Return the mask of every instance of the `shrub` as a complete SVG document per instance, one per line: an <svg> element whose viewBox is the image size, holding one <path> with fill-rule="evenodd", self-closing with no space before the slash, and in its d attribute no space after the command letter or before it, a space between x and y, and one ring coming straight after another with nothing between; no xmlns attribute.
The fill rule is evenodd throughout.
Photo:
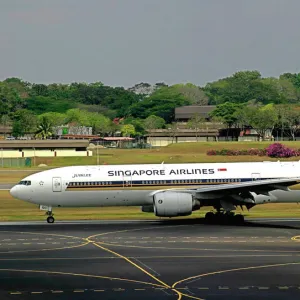
<svg viewBox="0 0 300 300"><path fill-rule="evenodd" d="M260 156L267 156L277 158L286 158L294 156L300 156L300 149L295 150L287 147L279 143L275 143L270 145L265 149L261 149L255 148L239 150L227 149L215 150L211 150L207 151L207 155L212 155L233 156L243 155Z"/></svg>
<svg viewBox="0 0 300 300"><path fill-rule="evenodd" d="M207 153L207 155L211 156L216 155L217 155L217 151L215 150L208 150Z"/></svg>
<svg viewBox="0 0 300 300"><path fill-rule="evenodd" d="M286 158L294 156L296 156L296 151L285 146L279 143L275 143L273 144L272 144L266 148L266 152L269 157L284 158L282 157Z"/></svg>

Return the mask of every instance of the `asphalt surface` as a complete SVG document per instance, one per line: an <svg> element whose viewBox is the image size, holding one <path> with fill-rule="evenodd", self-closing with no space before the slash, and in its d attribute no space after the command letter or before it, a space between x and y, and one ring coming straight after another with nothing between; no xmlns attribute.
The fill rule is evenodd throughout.
<svg viewBox="0 0 300 300"><path fill-rule="evenodd" d="M16 184L12 184L8 183L9 184L0 184L0 190L9 190Z"/></svg>
<svg viewBox="0 0 300 300"><path fill-rule="evenodd" d="M300 299L300 220L294 219L258 219L247 223L243 226L206 225L202 222L193 220L175 221L147 221L59 222L52 224L33 222L27 223L0 223L0 299L158 299Z"/></svg>

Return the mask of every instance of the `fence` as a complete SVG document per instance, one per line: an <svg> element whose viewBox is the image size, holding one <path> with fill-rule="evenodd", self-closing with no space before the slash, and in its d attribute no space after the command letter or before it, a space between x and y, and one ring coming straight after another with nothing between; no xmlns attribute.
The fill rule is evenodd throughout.
<svg viewBox="0 0 300 300"><path fill-rule="evenodd" d="M0 160L0 166L3 168L7 167L8 168L28 167L31 167L32 165L32 159L30 158L3 158L3 156Z"/></svg>

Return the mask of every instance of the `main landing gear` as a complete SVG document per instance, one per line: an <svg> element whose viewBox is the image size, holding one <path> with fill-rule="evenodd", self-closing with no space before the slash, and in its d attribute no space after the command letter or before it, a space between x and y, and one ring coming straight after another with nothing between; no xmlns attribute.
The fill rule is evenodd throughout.
<svg viewBox="0 0 300 300"><path fill-rule="evenodd" d="M237 215L231 212L222 212L220 211L216 213L211 212L207 212L205 216L205 221L210 224L238 224L240 225L244 223L244 216L240 214L237 214Z"/></svg>
<svg viewBox="0 0 300 300"><path fill-rule="evenodd" d="M53 216L52 208L48 208L50 209L46 212L47 217L48 215L47 219L47 223L54 223L55 220Z"/></svg>

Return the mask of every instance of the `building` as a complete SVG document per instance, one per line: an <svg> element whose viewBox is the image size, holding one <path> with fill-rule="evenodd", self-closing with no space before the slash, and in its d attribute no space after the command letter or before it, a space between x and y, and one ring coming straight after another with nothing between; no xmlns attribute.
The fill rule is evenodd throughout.
<svg viewBox="0 0 300 300"><path fill-rule="evenodd" d="M53 128L54 134L58 136L69 135L92 135L92 127L81 126L77 126L73 124L68 124L66 125L58 126Z"/></svg>
<svg viewBox="0 0 300 300"><path fill-rule="evenodd" d="M146 136L146 141L154 147L166 146L173 143L188 142L213 141L217 141L219 138L219 129L208 128L206 129L201 129L197 131L193 129L188 129L180 128L172 131L168 129L158 129L149 131Z"/></svg>
<svg viewBox="0 0 300 300"><path fill-rule="evenodd" d="M215 109L217 107L212 105L203 106L195 105L191 105L189 106L184 106L175 108L175 120L178 122L187 122L196 114L204 118L208 121L210 120L209 113Z"/></svg>
<svg viewBox="0 0 300 300"><path fill-rule="evenodd" d="M11 135L12 131L12 126L6 126L0 125L0 139L4 139L7 136Z"/></svg>
<svg viewBox="0 0 300 300"><path fill-rule="evenodd" d="M92 151L87 150L89 144L89 140L0 140L0 158L13 158L36 157L53 157L88 156L92 156Z"/></svg>
<svg viewBox="0 0 300 300"><path fill-rule="evenodd" d="M125 137L98 137L96 138L91 140L90 143L96 145L100 145L104 147L111 148L133 148L133 144L135 140L135 138Z"/></svg>

